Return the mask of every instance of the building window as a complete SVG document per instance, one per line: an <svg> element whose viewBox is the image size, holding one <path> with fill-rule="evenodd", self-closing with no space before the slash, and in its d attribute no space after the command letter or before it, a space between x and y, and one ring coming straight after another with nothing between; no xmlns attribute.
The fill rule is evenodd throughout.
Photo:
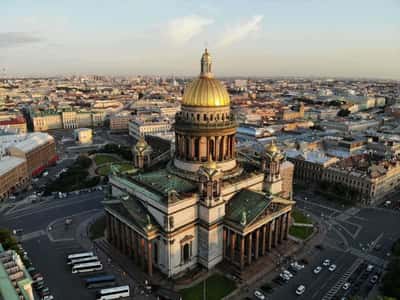
<svg viewBox="0 0 400 300"><path fill-rule="evenodd" d="M192 256L192 241L189 242L182 245L181 246L181 261L182 263L186 263L189 262Z"/></svg>

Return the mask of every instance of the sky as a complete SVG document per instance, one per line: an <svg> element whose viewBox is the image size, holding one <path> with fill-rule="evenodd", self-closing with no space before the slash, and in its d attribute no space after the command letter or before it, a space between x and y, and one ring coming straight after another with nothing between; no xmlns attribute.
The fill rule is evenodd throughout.
<svg viewBox="0 0 400 300"><path fill-rule="evenodd" d="M214 73L218 76L292 76L382 78L400 79L400 0L228 0L208 1L175 0L145 1L121 0L0 0L0 76L31 75L64 75L77 74L192 76L199 74L200 55L206 45L213 58Z"/></svg>

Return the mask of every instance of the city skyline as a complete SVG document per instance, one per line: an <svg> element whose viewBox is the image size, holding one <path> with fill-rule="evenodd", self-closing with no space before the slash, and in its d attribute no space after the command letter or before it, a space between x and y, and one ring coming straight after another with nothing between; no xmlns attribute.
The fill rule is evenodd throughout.
<svg viewBox="0 0 400 300"><path fill-rule="evenodd" d="M400 79L400 42L398 38L400 31L400 22L397 17L400 10L400 2L387 0L382 3L370 1L353 1L349 4L344 1L300 1L266 2L256 1L248 4L202 1L201 3L176 1L167 3L156 1L145 3L125 1L87 1L75 4L46 1L6 1L0 14L3 25L0 31L0 67L2 76L91 74L120 75L161 75L196 76L198 54L206 45L215 58L216 76L291 76L379 78Z"/></svg>

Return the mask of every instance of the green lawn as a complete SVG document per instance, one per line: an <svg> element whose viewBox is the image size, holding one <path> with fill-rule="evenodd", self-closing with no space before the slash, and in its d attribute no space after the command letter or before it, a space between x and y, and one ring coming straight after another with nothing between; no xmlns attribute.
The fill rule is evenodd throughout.
<svg viewBox="0 0 400 300"><path fill-rule="evenodd" d="M107 164L98 168L96 171L99 175L103 176L107 176L110 172L110 168L111 164ZM119 163L114 165L117 165L120 171L121 172L132 171L134 168L132 164L128 163Z"/></svg>
<svg viewBox="0 0 400 300"><path fill-rule="evenodd" d="M215 274L206 279L206 300L219 300L230 293L236 288L236 284L231 280L219 274ZM184 300L203 300L203 287L204 281L190 288L182 290L181 292Z"/></svg>
<svg viewBox="0 0 400 300"><path fill-rule="evenodd" d="M107 163L118 162L121 160L115 157L104 154L96 154L95 158L94 156L94 160L97 166L98 165L99 165Z"/></svg>
<svg viewBox="0 0 400 300"><path fill-rule="evenodd" d="M304 239L303 240L309 237L313 232L313 228L311 227L305 227L295 226L291 226L289 232L289 234L300 239Z"/></svg>
<svg viewBox="0 0 400 300"><path fill-rule="evenodd" d="M299 210L298 209L294 209L292 213L292 216L295 222L298 223L312 224L312 222L310 218L305 215Z"/></svg>

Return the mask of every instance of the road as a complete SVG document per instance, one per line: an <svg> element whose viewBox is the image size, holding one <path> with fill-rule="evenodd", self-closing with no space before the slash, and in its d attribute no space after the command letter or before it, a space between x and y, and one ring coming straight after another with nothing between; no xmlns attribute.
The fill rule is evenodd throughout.
<svg viewBox="0 0 400 300"><path fill-rule="evenodd" d="M21 209L1 216L0 226L10 228L19 228L23 229L22 242L23 246L27 252L33 264L44 276L46 282L55 298L60 300L79 299L94 299L93 291L87 290L83 285L82 279L77 276L71 274L65 263L65 257L67 253L83 250L77 241L56 242L50 241L47 232L47 227L53 220L93 210L101 210L102 206L103 192L96 191L91 193L84 194L77 196L34 204L27 208Z"/></svg>
<svg viewBox="0 0 400 300"><path fill-rule="evenodd" d="M377 208L346 208L329 204L310 194L305 201L303 197L297 197L297 207L315 220L326 229L326 233L322 241L320 250L314 249L303 257L310 263L287 283L280 285L273 283L274 288L273 293L269 295L268 299L322 299L326 300L345 296L358 295L366 299L373 285L369 283L371 278L374 274L382 272L387 256L394 241L400 238L400 230L399 225L400 213L396 210ZM312 272L315 267L321 265L324 259L329 259L338 267L332 272L326 267L317 275ZM297 287L302 284L306 286L306 292L299 297L295 293ZM353 283L347 292L342 289L343 284L350 279ZM264 283L272 281L267 278L251 288L260 288ZM366 272L366 267L369 263L375 266L373 272Z"/></svg>

